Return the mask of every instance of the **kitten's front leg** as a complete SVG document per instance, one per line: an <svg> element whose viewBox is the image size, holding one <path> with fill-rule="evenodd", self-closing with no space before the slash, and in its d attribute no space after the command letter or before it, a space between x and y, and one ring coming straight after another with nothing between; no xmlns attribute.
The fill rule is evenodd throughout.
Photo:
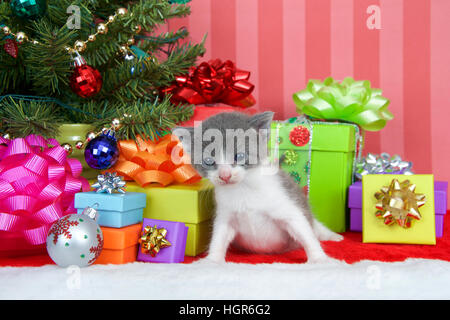
<svg viewBox="0 0 450 320"><path fill-rule="evenodd" d="M230 244L233 240L235 236L236 232L230 222L230 219L223 217L218 214L214 223L213 231L208 254L205 259L213 262L220 263L224 263L227 250Z"/></svg>
<svg viewBox="0 0 450 320"><path fill-rule="evenodd" d="M326 255L322 248L319 240L314 233L311 225L304 214L296 205L289 203L285 203L276 209L276 210L269 213L271 217L280 223L294 240L301 244L305 251L307 256L308 262L313 263L327 262L333 260Z"/></svg>

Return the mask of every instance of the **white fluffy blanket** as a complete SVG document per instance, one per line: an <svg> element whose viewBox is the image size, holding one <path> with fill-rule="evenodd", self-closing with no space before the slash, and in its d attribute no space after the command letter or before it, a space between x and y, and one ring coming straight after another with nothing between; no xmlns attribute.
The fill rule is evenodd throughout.
<svg viewBox="0 0 450 320"><path fill-rule="evenodd" d="M265 264L255 265L230 263L222 265L211 265L202 263L186 264L163 264L135 263L124 265L97 265L82 269L72 268L65 269L52 265L40 267L26 267L20 268L8 267L0 268L0 299L186 299L190 300L207 299L450 299L450 262L436 260L410 259L404 262L388 263L365 261L350 265L345 263L327 264Z"/></svg>

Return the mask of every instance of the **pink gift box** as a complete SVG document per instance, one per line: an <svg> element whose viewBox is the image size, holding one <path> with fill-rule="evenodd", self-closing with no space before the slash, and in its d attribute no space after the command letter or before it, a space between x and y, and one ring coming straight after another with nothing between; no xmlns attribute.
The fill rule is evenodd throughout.
<svg viewBox="0 0 450 320"><path fill-rule="evenodd" d="M353 184L349 187L348 206L350 209L350 231L362 232L362 182L358 181ZM447 209L447 196L448 182L440 181L435 181L434 188L435 200L435 212L436 234L436 238L441 238L443 234L443 229L444 219Z"/></svg>
<svg viewBox="0 0 450 320"><path fill-rule="evenodd" d="M158 229L163 228L167 230L166 240L170 242L172 246L162 248L154 258L149 254L142 252L140 244L137 261L167 263L180 263L184 261L184 255L185 253L188 228L185 223L144 218L143 220L142 231L148 226L152 227L156 225Z"/></svg>

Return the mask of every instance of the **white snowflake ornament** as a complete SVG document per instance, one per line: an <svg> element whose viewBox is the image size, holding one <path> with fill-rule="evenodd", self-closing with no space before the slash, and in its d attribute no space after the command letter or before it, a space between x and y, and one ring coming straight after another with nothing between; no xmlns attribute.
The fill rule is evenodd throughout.
<svg viewBox="0 0 450 320"><path fill-rule="evenodd" d="M96 221L98 216L97 210L87 207L82 214L72 214L62 217L52 225L47 235L46 243L47 251L52 260L60 267L76 266L83 267L89 266L97 260L103 248L103 235L101 230Z"/></svg>

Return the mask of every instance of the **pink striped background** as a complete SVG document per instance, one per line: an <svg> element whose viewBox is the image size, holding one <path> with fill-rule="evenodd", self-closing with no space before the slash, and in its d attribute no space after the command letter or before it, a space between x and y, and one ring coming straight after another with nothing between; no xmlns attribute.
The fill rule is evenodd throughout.
<svg viewBox="0 0 450 320"><path fill-rule="evenodd" d="M415 173L434 173L436 179L450 181L450 136L447 116L450 116L450 40L449 32L450 0L217 0L191 0L192 13L190 17L169 21L169 29L176 29L185 25L190 32L192 41L199 42L207 32L206 53L202 60L213 58L230 59L236 61L238 67L252 72L251 81L257 86L254 94L259 110L275 110L277 119L283 119L296 115L291 96L296 91L304 88L308 79L315 78L322 79L329 76L339 79L349 76L372 81L372 86L382 88L385 96L391 100L391 109L396 117L382 131L368 134L365 152L398 154L414 163ZM368 29L366 22L370 15L367 10L370 5L379 6L381 14L381 29Z"/></svg>

